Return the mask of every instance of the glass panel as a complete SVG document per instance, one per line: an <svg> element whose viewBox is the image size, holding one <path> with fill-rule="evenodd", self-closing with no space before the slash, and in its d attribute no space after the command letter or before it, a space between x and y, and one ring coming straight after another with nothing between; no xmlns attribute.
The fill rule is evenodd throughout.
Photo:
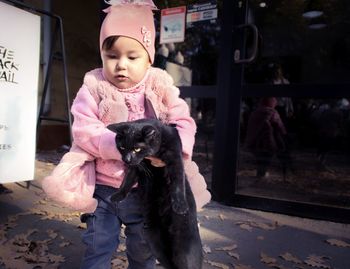
<svg viewBox="0 0 350 269"><path fill-rule="evenodd" d="M197 124L197 128L196 139L193 154L193 159L197 164L201 173L205 178L208 185L210 187L211 179L212 167L214 147L214 132L215 124L216 100L213 98L186 98L186 101L189 102L191 109L191 113Z"/></svg>
<svg viewBox="0 0 350 269"><path fill-rule="evenodd" d="M155 1L156 5L161 9L182 6L186 6L187 10L197 8L192 6L195 4L202 7L196 7L200 10L208 8L209 13L215 13L215 6L218 14L216 19L206 19L186 24L185 35L185 41L177 43L159 44L160 20L160 12L156 12L156 25L158 37L156 41L156 54L154 66L167 70L174 80L177 86L206 85L216 85L217 66L219 57L220 11L222 4L222 0L218 1L214 0L203 1L199 4L198 1L181 1Z"/></svg>
<svg viewBox="0 0 350 269"><path fill-rule="evenodd" d="M291 83L339 83L350 82L350 0L307 0L273 1L249 0L249 22L255 24L259 30L259 55L255 62L246 68L245 77L246 83L268 83L275 84L283 82L280 72L275 72L281 66L285 77Z"/></svg>
<svg viewBox="0 0 350 269"><path fill-rule="evenodd" d="M239 160L237 187L237 193L246 195L332 206L350 208L350 103L347 98L331 99L299 99L286 97L280 98L266 97L264 98L245 98L242 102Z"/></svg>

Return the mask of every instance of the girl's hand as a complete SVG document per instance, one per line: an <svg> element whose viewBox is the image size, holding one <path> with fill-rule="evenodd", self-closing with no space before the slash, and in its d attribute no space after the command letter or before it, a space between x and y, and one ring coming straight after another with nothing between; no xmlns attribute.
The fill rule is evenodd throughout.
<svg viewBox="0 0 350 269"><path fill-rule="evenodd" d="M151 165L155 167L164 167L167 165L160 159L155 157L149 156L145 157L145 159L147 159L151 161Z"/></svg>

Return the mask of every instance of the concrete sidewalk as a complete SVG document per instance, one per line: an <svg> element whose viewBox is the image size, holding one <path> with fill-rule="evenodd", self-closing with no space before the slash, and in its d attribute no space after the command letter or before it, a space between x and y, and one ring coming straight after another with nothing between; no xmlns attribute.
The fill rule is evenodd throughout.
<svg viewBox="0 0 350 269"><path fill-rule="evenodd" d="M221 205L215 202L210 202L199 214L200 229L205 255L204 269L219 268L253 269L274 268L286 269L290 268L321 268L350 269L350 225L306 219L251 210L240 209ZM14 183L5 185L13 193L0 195L1 212L0 217L0 263L0 269L7 268L29 269L46 268L55 268L72 269L79 268L79 264L84 251L84 246L81 240L80 235L84 228L79 222L79 213L61 207L46 199L40 187L41 179L54 168L54 164L36 160L36 178L27 190L25 183ZM125 247L123 238L122 243L116 253L112 268L116 269L126 268Z"/></svg>

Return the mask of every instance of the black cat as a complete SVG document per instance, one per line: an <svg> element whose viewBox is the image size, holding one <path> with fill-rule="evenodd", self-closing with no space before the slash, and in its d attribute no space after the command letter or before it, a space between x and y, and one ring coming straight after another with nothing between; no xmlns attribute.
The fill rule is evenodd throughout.
<svg viewBox="0 0 350 269"><path fill-rule="evenodd" d="M196 204L184 171L181 141L175 126L166 125L155 119L143 119L134 121L109 125L109 129L116 133L116 145L122 156L123 161L128 165L127 173L119 190L111 197L112 201L119 201L124 199L133 186L137 183L144 203L144 233L155 256L166 269L202 269L203 254L197 221Z"/></svg>

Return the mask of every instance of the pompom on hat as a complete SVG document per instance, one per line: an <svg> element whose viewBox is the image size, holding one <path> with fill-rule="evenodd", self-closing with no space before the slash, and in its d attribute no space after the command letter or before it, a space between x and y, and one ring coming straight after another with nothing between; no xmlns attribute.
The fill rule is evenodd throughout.
<svg viewBox="0 0 350 269"><path fill-rule="evenodd" d="M106 3L112 5L104 10L107 14L101 26L100 35L100 49L102 52L102 45L105 39L111 36L123 36L133 38L141 43L148 53L151 63L154 61L155 49L155 30L153 12L152 10L157 10L157 9L152 0L105 0Z"/></svg>

